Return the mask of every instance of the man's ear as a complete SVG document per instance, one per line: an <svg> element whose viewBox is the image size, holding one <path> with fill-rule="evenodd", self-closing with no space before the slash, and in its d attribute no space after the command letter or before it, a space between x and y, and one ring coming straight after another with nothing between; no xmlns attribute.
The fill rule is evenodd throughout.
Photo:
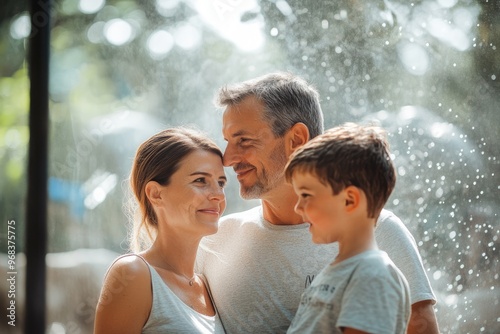
<svg viewBox="0 0 500 334"><path fill-rule="evenodd" d="M162 199L161 194L162 196L161 190L161 186L158 182L154 181L150 181L146 184L145 189L145 193L148 199L153 206L159 205Z"/></svg>
<svg viewBox="0 0 500 334"><path fill-rule="evenodd" d="M354 186L349 186L344 189L345 200L345 204L346 212L352 212L357 209L360 205L361 199L361 194L360 189Z"/></svg>
<svg viewBox="0 0 500 334"><path fill-rule="evenodd" d="M309 131L307 127L304 123L299 122L292 126L288 132L285 137L286 143L285 147L288 155L289 155L298 148L304 145L309 139Z"/></svg>

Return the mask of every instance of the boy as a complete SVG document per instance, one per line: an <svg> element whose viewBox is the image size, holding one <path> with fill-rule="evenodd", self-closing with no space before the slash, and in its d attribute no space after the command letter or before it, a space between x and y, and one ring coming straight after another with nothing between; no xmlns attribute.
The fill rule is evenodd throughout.
<svg viewBox="0 0 500 334"><path fill-rule="evenodd" d="M407 281L385 252L378 250L374 237L374 230L377 219L395 185L396 178L385 133L382 129L374 126L364 126L348 123L329 130L308 142L292 154L285 170L285 175L299 197L294 210L307 222L314 242L320 244L338 242L339 252L336 258L318 274L311 284L303 293L299 307L287 333L405 333L410 313L410 296Z"/></svg>

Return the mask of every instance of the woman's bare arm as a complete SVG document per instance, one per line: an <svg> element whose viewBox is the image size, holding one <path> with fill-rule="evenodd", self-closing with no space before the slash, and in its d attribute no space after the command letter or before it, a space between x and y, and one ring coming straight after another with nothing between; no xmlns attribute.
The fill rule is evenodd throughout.
<svg viewBox="0 0 500 334"><path fill-rule="evenodd" d="M106 277L102 288L97 307L94 328L94 334L135 333L140 333L149 316L151 310L152 300L151 280L149 269L143 260L135 256L127 256L116 261L109 270Z"/></svg>

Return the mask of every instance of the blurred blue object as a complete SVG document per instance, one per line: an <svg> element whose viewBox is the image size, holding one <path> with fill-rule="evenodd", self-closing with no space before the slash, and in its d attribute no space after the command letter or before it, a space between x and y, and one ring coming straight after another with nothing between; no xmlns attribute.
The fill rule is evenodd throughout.
<svg viewBox="0 0 500 334"><path fill-rule="evenodd" d="M71 212L75 217L80 219L83 218L85 211L84 201L85 197L84 191L81 183L73 181L66 180L54 177L49 177L48 187L49 195L49 199L52 201L65 204L69 207Z"/></svg>

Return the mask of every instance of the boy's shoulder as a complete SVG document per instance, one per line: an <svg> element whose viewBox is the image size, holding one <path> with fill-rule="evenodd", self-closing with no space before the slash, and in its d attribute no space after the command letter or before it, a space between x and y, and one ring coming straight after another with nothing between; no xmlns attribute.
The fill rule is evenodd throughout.
<svg viewBox="0 0 500 334"><path fill-rule="evenodd" d="M356 271L362 276L366 278L383 278L394 277L394 275L402 275L400 271L389 257L385 251L379 250L373 250L362 253L358 261Z"/></svg>

